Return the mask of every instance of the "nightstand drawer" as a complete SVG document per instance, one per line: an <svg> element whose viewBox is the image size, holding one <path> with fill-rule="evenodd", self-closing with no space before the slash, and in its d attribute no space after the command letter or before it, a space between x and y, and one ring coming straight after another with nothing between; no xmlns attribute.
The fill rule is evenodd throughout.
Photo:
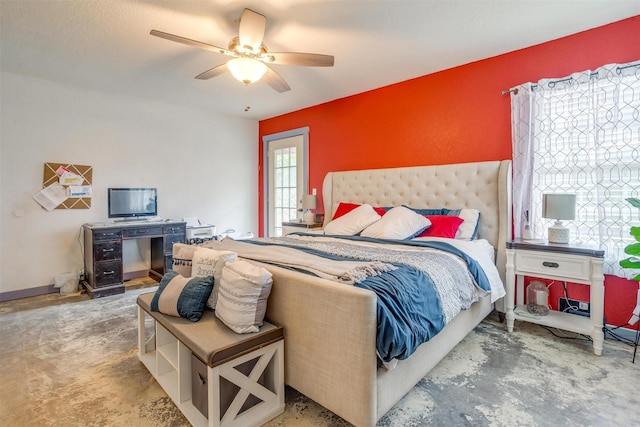
<svg viewBox="0 0 640 427"><path fill-rule="evenodd" d="M516 256L517 274L530 274L535 276L536 273L546 275L561 276L568 279L576 279L589 282L591 278L590 267L590 258L582 256L574 256L555 253L547 253L539 251L517 251Z"/></svg>

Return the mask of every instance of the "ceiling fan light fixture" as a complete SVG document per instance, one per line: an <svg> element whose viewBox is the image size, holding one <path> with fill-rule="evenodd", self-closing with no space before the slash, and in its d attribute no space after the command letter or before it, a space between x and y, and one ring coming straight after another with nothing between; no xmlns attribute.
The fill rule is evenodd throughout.
<svg viewBox="0 0 640 427"><path fill-rule="evenodd" d="M247 85L257 81L264 75L267 70L267 66L263 63L257 60L250 58L235 58L228 61L227 66L234 77L239 81Z"/></svg>

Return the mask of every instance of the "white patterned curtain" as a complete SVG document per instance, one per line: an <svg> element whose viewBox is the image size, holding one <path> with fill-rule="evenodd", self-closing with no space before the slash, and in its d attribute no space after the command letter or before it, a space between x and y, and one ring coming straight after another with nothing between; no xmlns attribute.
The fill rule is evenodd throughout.
<svg viewBox="0 0 640 427"><path fill-rule="evenodd" d="M631 225L637 225L640 220L638 209L631 206L625 199L640 196L640 61L626 64L609 64L594 71L588 70L558 79L543 79L535 84L527 83L511 89L512 110L514 233L516 238L521 237L528 210L533 238L546 239L546 230L554 221L542 218L542 193L576 193L576 219L563 223L571 229L571 241L581 243L597 245L606 250L604 273L629 278L640 272L619 268L618 261L625 258L624 247L635 241L629 233Z"/></svg>

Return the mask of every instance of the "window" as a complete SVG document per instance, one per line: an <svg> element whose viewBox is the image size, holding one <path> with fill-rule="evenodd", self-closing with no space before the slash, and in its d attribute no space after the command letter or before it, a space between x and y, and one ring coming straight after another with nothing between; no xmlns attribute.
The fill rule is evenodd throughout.
<svg viewBox="0 0 640 427"><path fill-rule="evenodd" d="M546 238L546 230L554 221L541 218L543 193L576 193L576 219L564 222L571 230L571 241L597 245L606 249L604 273L630 278L639 273L619 268L618 261L625 258L624 247L635 241L629 234L630 226L640 220L638 209L631 206L625 199L638 196L640 191L640 61L626 65L610 64L593 72L585 71L560 79L544 79L535 84L528 83L512 90L512 114L514 173L514 226L516 237L520 237L528 211L534 238Z"/></svg>

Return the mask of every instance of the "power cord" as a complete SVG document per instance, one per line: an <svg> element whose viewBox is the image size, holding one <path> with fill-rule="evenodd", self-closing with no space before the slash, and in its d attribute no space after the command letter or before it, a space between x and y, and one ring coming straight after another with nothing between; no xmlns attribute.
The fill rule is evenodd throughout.
<svg viewBox="0 0 640 427"><path fill-rule="evenodd" d="M561 335L553 331L559 331L557 330L559 329L550 327L543 325L537 325L551 333L553 335L558 338L565 339L579 340L592 342L592 338L590 336L582 334L576 333L577 336Z"/></svg>
<svg viewBox="0 0 640 427"><path fill-rule="evenodd" d="M577 307L573 305L569 302L570 300L568 296L566 281L562 281L563 289L564 291L564 295L567 306L563 311L563 312L567 312L570 310L579 310L579 307Z"/></svg>
<svg viewBox="0 0 640 427"><path fill-rule="evenodd" d="M82 240L84 233L84 227L80 226L77 237L77 240L79 247L81 258L82 266L80 270L79 280L82 281L84 280L85 271L84 264L85 256L84 251L83 238Z"/></svg>
<svg viewBox="0 0 640 427"><path fill-rule="evenodd" d="M603 328L604 338L606 339L608 334L614 339L618 341L634 348L632 363L635 363L638 346L640 345L640 320L639 322L635 316L637 326L636 329L636 334L635 341L621 336L614 332L616 330L628 326L632 326L632 324L628 322L626 324L610 327L607 326L605 320ZM562 281L564 295L567 306L563 311L564 312L571 310L579 310L579 308L571 304L568 295L566 281ZM542 328L546 329L558 338L575 339L580 339L577 337L559 336L548 327L540 325ZM591 341L592 341L591 337L582 334L578 334ZM638 306L640 306L640 288L638 294ZM631 317L630 321L634 321L635 311L633 312L634 316ZM552 281L548 287L553 283Z"/></svg>
<svg viewBox="0 0 640 427"><path fill-rule="evenodd" d="M636 335L635 340L632 340L619 335L613 331L626 326L633 326L629 323L625 323L627 324L611 327L607 327L606 325L602 328L606 338L608 333L615 340L634 348L632 363L635 363L635 359L637 352L638 347L640 343L640 322L636 322Z"/></svg>

